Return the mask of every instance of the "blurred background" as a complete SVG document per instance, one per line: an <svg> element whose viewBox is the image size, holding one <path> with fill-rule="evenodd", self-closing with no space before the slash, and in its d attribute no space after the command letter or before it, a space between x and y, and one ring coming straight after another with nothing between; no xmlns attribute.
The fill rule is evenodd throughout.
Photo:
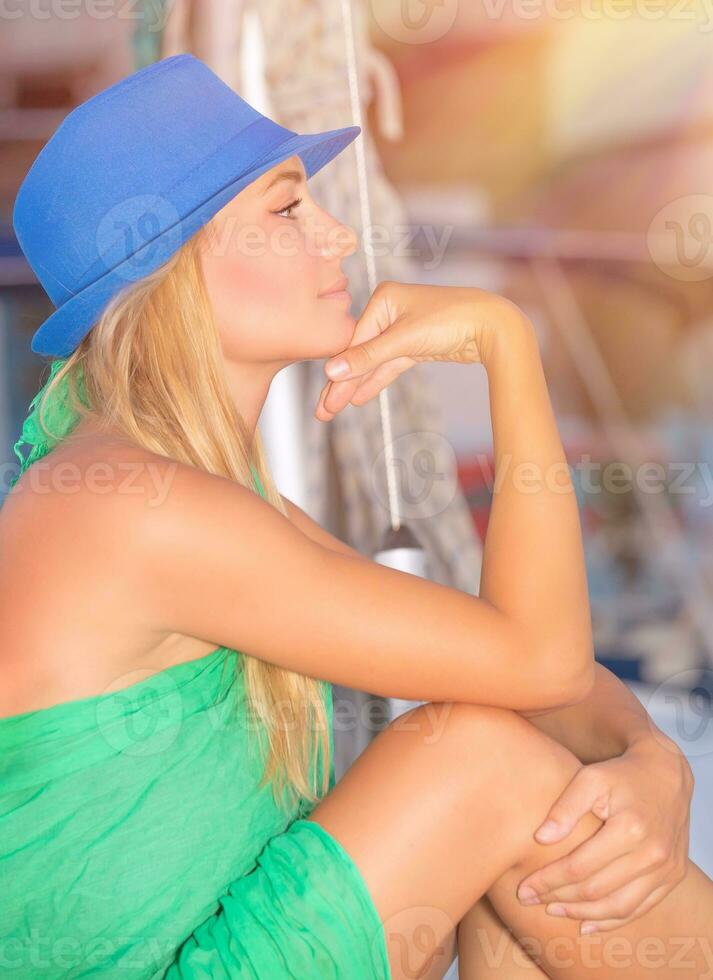
<svg viewBox="0 0 713 980"><path fill-rule="evenodd" d="M548 381L578 493L586 549L597 658L630 684L657 722L686 750L697 778L691 857L713 875L713 844L704 824L713 803L713 210L713 7L705 2L501 0L262 0L259 4L230 0L78 3L67 0L21 0L3 5L0 64L0 461L5 464L2 492L17 466L12 446L48 364L29 351L30 335L53 308L24 259L12 231L12 206L19 184L44 142L76 104L137 68L179 51L193 51L262 111L295 130L314 131L360 122L364 131L365 182L356 145L315 176L311 191L327 208L365 234L365 215L375 231L371 260L363 249L345 262L361 310L376 279L474 285L504 293L524 308L537 327ZM404 517L425 560L422 573L475 593L493 480L487 378L480 367L420 365L392 387L388 423L381 403L349 410L330 427L311 419L322 382L321 365L297 365L274 385L261 424L279 487L314 517L363 552L383 557L395 516L383 477L385 445L403 450L398 491ZM335 736L342 770L375 732L364 718ZM363 692L338 692L361 707Z"/></svg>

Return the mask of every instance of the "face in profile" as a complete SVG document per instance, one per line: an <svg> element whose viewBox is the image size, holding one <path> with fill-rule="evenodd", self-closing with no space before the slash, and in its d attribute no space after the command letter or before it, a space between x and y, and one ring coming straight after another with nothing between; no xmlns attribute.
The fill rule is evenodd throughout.
<svg viewBox="0 0 713 980"><path fill-rule="evenodd" d="M304 164L296 154L266 172L239 193L211 219L212 235L202 254L203 271L216 318L225 358L238 363L259 362L291 363L295 361L328 357L344 349L351 339L356 322L350 312L351 298L347 295L320 296L345 275L342 260L357 249L356 233L322 209L309 193Z"/></svg>

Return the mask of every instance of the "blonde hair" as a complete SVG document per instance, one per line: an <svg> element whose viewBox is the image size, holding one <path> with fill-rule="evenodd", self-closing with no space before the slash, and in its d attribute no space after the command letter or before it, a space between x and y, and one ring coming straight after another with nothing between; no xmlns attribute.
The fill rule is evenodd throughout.
<svg viewBox="0 0 713 980"><path fill-rule="evenodd" d="M60 384L65 386L67 400L77 417L91 416L101 424L113 428L144 448L253 488L252 465L264 489L265 500L287 516L285 505L270 475L259 429L252 439L226 384L219 335L202 272L200 249L213 237L210 222L190 238L159 268L127 286L114 296L94 326L62 364L54 363L51 378L37 404L37 422L44 435L53 437L43 410ZM326 700L327 682L287 670L239 651L238 668L244 670L246 701L252 711L251 731L267 735L267 757L260 787L272 780L275 800L291 807L297 796L313 804L327 791L331 760ZM317 760L321 761L321 785L317 787ZM290 720L286 727L282 720L285 707Z"/></svg>

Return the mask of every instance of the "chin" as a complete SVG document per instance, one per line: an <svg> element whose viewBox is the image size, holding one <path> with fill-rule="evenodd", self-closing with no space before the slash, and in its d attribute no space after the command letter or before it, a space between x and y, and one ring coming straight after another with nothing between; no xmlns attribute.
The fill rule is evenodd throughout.
<svg viewBox="0 0 713 980"><path fill-rule="evenodd" d="M300 351L295 356L295 349L292 350L294 360L318 360L328 358L340 353L348 347L352 340L357 322L356 318L347 311L341 312L313 321L309 333L305 329Z"/></svg>
<svg viewBox="0 0 713 980"><path fill-rule="evenodd" d="M346 312L334 325L333 332L330 344L331 350L329 356L342 351L349 345L352 340L357 323L357 319Z"/></svg>

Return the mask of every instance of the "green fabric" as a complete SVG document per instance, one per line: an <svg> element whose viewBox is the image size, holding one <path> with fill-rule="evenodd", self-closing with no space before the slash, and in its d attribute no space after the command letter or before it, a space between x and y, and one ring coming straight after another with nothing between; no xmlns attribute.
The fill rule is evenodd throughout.
<svg viewBox="0 0 713 980"><path fill-rule="evenodd" d="M11 489L28 466L51 450L64 436L68 435L78 420L69 400L68 382L66 378L61 382L52 398L46 403L43 415L45 425L40 425L39 412L39 402L45 390L66 360L59 357L51 362L49 375L31 401L26 419L23 423L20 435L13 448L20 465L17 475L10 481L9 488ZM78 385L80 397L86 402L82 375L80 370ZM30 449L27 455L23 456L20 448L24 445L28 445Z"/></svg>
<svg viewBox="0 0 713 980"><path fill-rule="evenodd" d="M248 980L389 980L390 972L383 928L362 875L344 848L316 822L306 819L313 805L303 799L287 812L276 805L269 785L257 788L265 762L247 713L240 652L220 647L197 659L173 666L132 683L127 672L118 691L77 699L0 719L0 975L19 980L97 977L181 980L244 978ZM23 470L57 443L41 436L34 420L26 420L21 441L31 445ZM328 785L334 786L332 690L324 683L332 753ZM58 403L50 407L57 423L70 430L69 412Z"/></svg>

